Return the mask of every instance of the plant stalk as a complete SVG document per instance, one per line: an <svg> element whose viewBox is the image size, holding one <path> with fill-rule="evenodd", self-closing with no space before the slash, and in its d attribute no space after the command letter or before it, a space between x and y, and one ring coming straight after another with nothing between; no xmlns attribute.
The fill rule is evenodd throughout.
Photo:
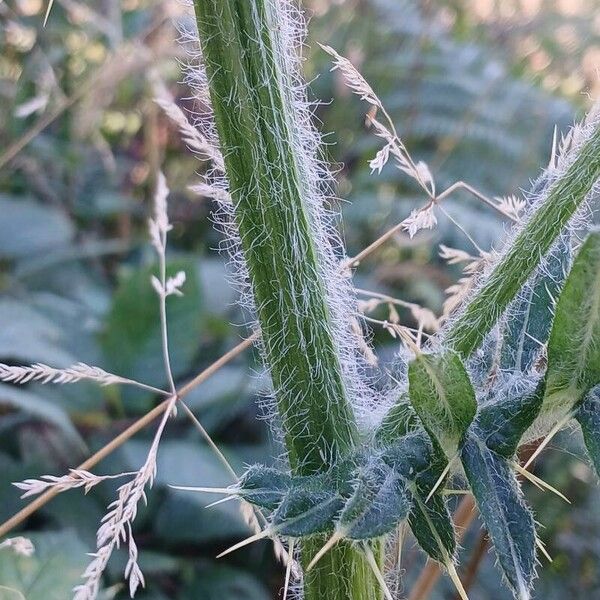
<svg viewBox="0 0 600 600"><path fill-rule="evenodd" d="M553 244L575 213L582 205L595 183L600 177L600 125L595 130L579 150L575 159L565 172L551 187L546 198L514 240L509 250L501 258L477 294L447 332L446 340L451 347L466 358L474 352L548 252Z"/></svg>
<svg viewBox="0 0 600 600"><path fill-rule="evenodd" d="M318 248L308 208L310 185L302 165L300 121L290 91L294 74L290 73L284 55L282 28L288 27L285 2L270 0L195 0L194 5L207 80L245 262L249 273L265 357L273 382L277 407L292 470L296 474L305 475L325 470L353 449L358 438L358 431L347 397L320 268ZM305 600L379 600L382 592L362 554L341 542L329 552L305 578L304 593ZM306 564L324 542L317 537L302 544L302 563Z"/></svg>

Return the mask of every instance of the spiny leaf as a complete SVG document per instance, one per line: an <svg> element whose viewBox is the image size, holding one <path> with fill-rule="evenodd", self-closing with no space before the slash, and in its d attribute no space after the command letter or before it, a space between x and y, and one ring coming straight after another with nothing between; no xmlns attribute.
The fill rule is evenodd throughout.
<svg viewBox="0 0 600 600"><path fill-rule="evenodd" d="M419 424L418 418L410 403L408 395L404 394L390 409L384 417L376 432L375 437L376 442L382 445L387 445L397 440L415 429Z"/></svg>
<svg viewBox="0 0 600 600"><path fill-rule="evenodd" d="M554 299L558 296L567 272L570 259L570 234L565 232L560 238L541 268L534 277L532 282L515 300L510 306L503 326L500 365L501 369L522 372L530 370L543 345L547 342L551 330Z"/></svg>
<svg viewBox="0 0 600 600"><path fill-rule="evenodd" d="M515 476L507 460L489 449L484 441L470 434L466 439L461 451L462 464L486 528L493 543L500 567L507 582L517 600L529 600L531 586L535 573L535 530L534 521L531 513L525 504Z"/></svg>
<svg viewBox="0 0 600 600"><path fill-rule="evenodd" d="M260 465L252 465L245 473L240 480L239 485L239 494L247 501L255 505L271 510L275 509L279 505L290 488L292 484L290 476L283 472L273 468Z"/></svg>
<svg viewBox="0 0 600 600"><path fill-rule="evenodd" d="M508 383L496 382L492 398L481 406L471 428L479 438L483 440L489 449L506 458L513 456L524 433L531 425L537 416L542 403L544 384L535 378L522 376L510 376Z"/></svg>
<svg viewBox="0 0 600 600"><path fill-rule="evenodd" d="M419 474L430 467L434 451L433 443L425 431L422 429L403 437L384 448L381 455L383 460L400 475L405 479L409 481L414 481Z"/></svg>
<svg viewBox="0 0 600 600"><path fill-rule="evenodd" d="M398 474L381 460L373 459L359 475L353 495L348 499L340 516L339 526L345 537L356 540L376 538L392 531L400 521L404 520L410 511L411 505L405 482Z"/></svg>
<svg viewBox="0 0 600 600"><path fill-rule="evenodd" d="M421 548L433 559L447 566L452 560L456 549L456 544L453 524L444 498L441 493L442 486L426 501L431 491L438 482L448 463L446 456L440 446L422 430L418 430L389 445L382 451L382 459L408 481L413 502L408 522Z"/></svg>
<svg viewBox="0 0 600 600"><path fill-rule="evenodd" d="M600 383L600 231L595 231L589 235L579 251L558 302L548 345L548 364L546 380L546 390L543 407L544 412L568 414L594 385Z"/></svg>
<svg viewBox="0 0 600 600"><path fill-rule="evenodd" d="M449 458L455 455L460 440L470 424L476 412L476 403L475 394L468 375L458 355L452 351L441 354L420 354L409 364L409 392L411 402L426 429L440 444Z"/></svg>
<svg viewBox="0 0 600 600"><path fill-rule="evenodd" d="M332 530L334 526L334 520L344 506L344 499L337 494L326 491L315 491L299 488L291 491L284 499L273 515L272 525L279 535L290 537L303 537Z"/></svg>
<svg viewBox="0 0 600 600"><path fill-rule="evenodd" d="M587 395L574 416L579 423L581 427L586 448L588 454L591 459L597 473L600 477L600 386L595 386Z"/></svg>
<svg viewBox="0 0 600 600"><path fill-rule="evenodd" d="M431 467L420 474L411 489L414 500L413 508L408 521L412 531L422 549L434 560L446 565L453 560L456 549L456 543L454 527L445 499L441 492L442 486L426 501L433 487L438 481L445 468L446 461L442 451L438 450L432 458Z"/></svg>

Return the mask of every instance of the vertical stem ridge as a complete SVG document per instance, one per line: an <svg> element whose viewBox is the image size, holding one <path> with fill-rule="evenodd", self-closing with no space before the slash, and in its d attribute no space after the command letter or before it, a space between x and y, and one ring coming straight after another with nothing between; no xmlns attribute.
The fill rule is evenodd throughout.
<svg viewBox="0 0 600 600"><path fill-rule="evenodd" d="M267 362L272 376L292 469L304 474L327 468L331 460L350 451L357 437L357 430L346 394L333 334L305 197L307 186L303 181L292 133L293 109L286 88L289 78L281 71L273 31L277 30L276 7L268 0L196 0L195 8L215 119L223 150L225 165L246 264L249 271Z"/></svg>
<svg viewBox="0 0 600 600"><path fill-rule="evenodd" d="M278 44L284 37L279 29L286 25L280 14L286 9L284 0L194 0L194 6L217 131L219 136L244 258L249 273L266 360L273 380L278 412L281 419L291 467L296 474L309 474L327 469L332 463L352 450L358 440L358 432L346 391L319 259L319 243L329 243L316 237L308 208L313 181L306 180L298 122L291 89L293 74L288 72ZM304 576L304 600L381 600L382 592L365 558L348 543L342 541L326 555L315 568ZM318 536L302 541L302 563L306 565L324 541Z"/></svg>

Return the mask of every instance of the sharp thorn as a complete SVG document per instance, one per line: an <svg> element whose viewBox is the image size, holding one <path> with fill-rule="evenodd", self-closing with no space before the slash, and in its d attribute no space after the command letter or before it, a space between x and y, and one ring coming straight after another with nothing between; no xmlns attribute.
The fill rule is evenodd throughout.
<svg viewBox="0 0 600 600"><path fill-rule="evenodd" d="M387 585L379 567L376 560L372 550L369 545L365 542L363 545L363 549L368 563L372 570L374 575L381 587L387 600L394 600L392 595Z"/></svg>
<svg viewBox="0 0 600 600"><path fill-rule="evenodd" d="M219 554L216 558L220 558L237 550L243 547L261 539L268 537L273 533L271 529L268 528L241 541L224 551Z"/></svg>
<svg viewBox="0 0 600 600"><path fill-rule="evenodd" d="M469 600L466 590L464 588L453 563L450 561L445 565L449 576L453 583L458 593L462 600Z"/></svg>
<svg viewBox="0 0 600 600"><path fill-rule="evenodd" d="M200 487L180 486L172 485L168 485L173 489L196 492L208 493L223 494L230 495L237 490L230 488L222 488Z"/></svg>
<svg viewBox="0 0 600 600"><path fill-rule="evenodd" d="M344 538L344 533L342 530L338 530L331 536L312 559L306 569L307 574L327 552L339 541Z"/></svg>
<svg viewBox="0 0 600 600"><path fill-rule="evenodd" d="M237 499L239 497L236 495L231 495L213 502L205 506L206 509L216 506L229 501L233 499Z"/></svg>
<svg viewBox="0 0 600 600"><path fill-rule="evenodd" d="M438 479L426 498L425 503L427 503L442 483L449 472L452 464L456 458L456 455L448 462Z"/></svg>
<svg viewBox="0 0 600 600"><path fill-rule="evenodd" d="M515 469L524 477L540 489L549 491L553 493L568 503L571 504L570 500L558 490L548 483L535 475L515 462L514 465Z"/></svg>
<svg viewBox="0 0 600 600"><path fill-rule="evenodd" d="M536 537L536 544L540 551L549 562L553 562L552 558L547 551L543 543L540 539Z"/></svg>
<svg viewBox="0 0 600 600"><path fill-rule="evenodd" d="M572 417L572 413L569 413L554 426L547 435L524 465L524 467L526 470L548 444L563 426L567 424Z"/></svg>

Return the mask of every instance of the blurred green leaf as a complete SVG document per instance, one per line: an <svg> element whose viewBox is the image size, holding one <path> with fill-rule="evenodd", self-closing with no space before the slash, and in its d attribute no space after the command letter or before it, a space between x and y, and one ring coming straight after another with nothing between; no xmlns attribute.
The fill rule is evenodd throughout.
<svg viewBox="0 0 600 600"><path fill-rule="evenodd" d="M85 443L71 422L68 416L62 408L54 404L43 397L23 389L20 389L12 385L0 383L0 406L5 405L27 413L38 419L52 424L58 427L78 449L86 451L86 447Z"/></svg>
<svg viewBox="0 0 600 600"><path fill-rule="evenodd" d="M8 298L0 299L0 358L4 360L12 360L26 363L43 362L55 367L65 367L76 362L73 356L64 349L65 339L64 331L49 318L26 301Z"/></svg>
<svg viewBox="0 0 600 600"><path fill-rule="evenodd" d="M587 395L575 414L575 419L580 423L587 452L599 477L600 475L600 386L595 386Z"/></svg>
<svg viewBox="0 0 600 600"><path fill-rule="evenodd" d="M10 258L16 258L41 253L66 244L74 237L74 226L66 214L59 209L40 204L32 200L26 199L17 200L5 195L0 195L0 213L2 217L0 221L0 256L4 255Z"/></svg>
<svg viewBox="0 0 600 600"><path fill-rule="evenodd" d="M165 377L162 359L159 308L159 299L150 282L150 276L156 273L156 267L147 267L123 277L115 294L102 339L102 344L107 363L113 372L156 386L164 385ZM176 378L187 372L198 349L202 330L202 304L199 285L193 262L189 260L179 260L168 263L168 277L181 270L186 271L187 279L182 289L183 297L172 296L167 299L167 311L171 362L173 373Z"/></svg>
<svg viewBox="0 0 600 600"><path fill-rule="evenodd" d="M64 531L46 532L27 534L35 546L35 553L29 557L17 555L9 549L0 549L0 584L8 588L16 589L28 600L64 600L71 597L71 589L81 582L81 574L87 565L89 559L86 555L87 549L72 530ZM0 587L0 598L8 600L17 600L17 595L9 596L5 595L5 590Z"/></svg>
<svg viewBox="0 0 600 600"><path fill-rule="evenodd" d="M192 582L182 592L181 600L271 600L271 594L256 578L242 571L221 565L213 564L208 568L198 573Z"/></svg>

